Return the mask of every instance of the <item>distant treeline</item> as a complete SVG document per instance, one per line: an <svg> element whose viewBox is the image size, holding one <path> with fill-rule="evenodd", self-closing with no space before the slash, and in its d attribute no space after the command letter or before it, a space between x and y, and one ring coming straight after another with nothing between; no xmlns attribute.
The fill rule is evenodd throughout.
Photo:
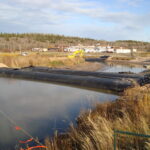
<svg viewBox="0 0 150 150"><path fill-rule="evenodd" d="M63 47L80 44L88 45L92 45L98 43L98 41L92 39L86 38L72 37L60 35L47 34L29 33L25 33L21 34L13 33L12 34L8 33L0 33L0 50L7 51L24 50L30 50L33 48L44 48L59 47Z"/></svg>
<svg viewBox="0 0 150 150"><path fill-rule="evenodd" d="M31 33L25 33L21 34L17 33L0 33L0 51L8 51L12 52L13 51L30 50L33 48L43 48L60 47L61 50L64 47L81 44L84 45L95 45L99 43L101 45L108 45L118 47L123 46L121 47L132 48L137 48L138 50L145 51L150 51L150 44L149 42L133 41L118 41L112 42L101 40L96 40L88 38L73 37L60 35L49 34Z"/></svg>
<svg viewBox="0 0 150 150"><path fill-rule="evenodd" d="M117 41L113 42L112 46L113 45L117 47L121 47L120 46L122 47L129 48L135 48L139 50L140 51L150 52L150 42L139 41L127 40L123 40L125 41L119 40L121 41Z"/></svg>

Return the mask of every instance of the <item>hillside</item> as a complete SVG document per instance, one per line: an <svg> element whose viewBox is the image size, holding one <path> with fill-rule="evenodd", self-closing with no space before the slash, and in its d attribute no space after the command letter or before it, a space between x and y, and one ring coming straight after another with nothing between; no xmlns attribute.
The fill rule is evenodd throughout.
<svg viewBox="0 0 150 150"><path fill-rule="evenodd" d="M8 51L8 52L24 50L31 50L32 48L39 47L44 47L48 48L53 47L64 47L68 46L81 44L84 45L95 45L98 43L100 43L102 45L109 45L117 47L135 48L138 49L140 51L150 51L150 44L149 42L137 41L130 41L132 40L124 41L116 41L114 42L101 40L101 41L96 40L87 38L73 37L66 36L60 35L47 34L29 33L17 34L19 33L0 33L0 51Z"/></svg>
<svg viewBox="0 0 150 150"><path fill-rule="evenodd" d="M97 43L98 41L91 39L85 38L73 37L69 37L61 35L45 34L33 34L35 33L27 34L29 33L21 34L14 34L16 33L11 34L5 33L1 33L0 36L0 50L3 51L7 51L24 50L31 50L32 48L39 47L47 47L45 48L52 47L57 47L73 45L81 44L88 45L92 45Z"/></svg>

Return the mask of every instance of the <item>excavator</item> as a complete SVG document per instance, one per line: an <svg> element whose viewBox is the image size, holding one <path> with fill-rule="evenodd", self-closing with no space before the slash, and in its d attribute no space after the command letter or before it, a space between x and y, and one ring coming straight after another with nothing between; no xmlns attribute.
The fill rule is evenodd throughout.
<svg viewBox="0 0 150 150"><path fill-rule="evenodd" d="M78 53L80 57L83 57L84 51L85 50L79 50L75 51L72 55L70 55L67 57L71 59L76 57L77 55L78 57Z"/></svg>

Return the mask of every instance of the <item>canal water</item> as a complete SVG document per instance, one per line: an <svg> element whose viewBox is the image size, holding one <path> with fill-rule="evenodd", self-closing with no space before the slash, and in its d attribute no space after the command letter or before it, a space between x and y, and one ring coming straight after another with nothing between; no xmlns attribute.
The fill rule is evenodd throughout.
<svg viewBox="0 0 150 150"><path fill-rule="evenodd" d="M10 123L13 121L19 126L24 129L34 137L37 137L41 140L48 136L52 136L57 129L60 133L65 131L69 126L70 122L75 123L77 117L81 111L90 108L94 107L93 103L94 104L98 102L109 101L115 100L118 96L111 94L81 89L59 85L57 85L46 83L30 81L14 79L4 78L0 78L0 149L8 149L13 147L18 144L19 140L25 140L29 138L23 134L20 130L15 129L16 124Z"/></svg>
<svg viewBox="0 0 150 150"><path fill-rule="evenodd" d="M126 72L139 73L145 70L146 69L141 66L137 65L136 66L134 65L135 66L131 65L122 65L118 64L120 65L114 64L107 64L107 66L102 70L97 71L99 72L103 71L101 72L117 72L115 73L122 72Z"/></svg>

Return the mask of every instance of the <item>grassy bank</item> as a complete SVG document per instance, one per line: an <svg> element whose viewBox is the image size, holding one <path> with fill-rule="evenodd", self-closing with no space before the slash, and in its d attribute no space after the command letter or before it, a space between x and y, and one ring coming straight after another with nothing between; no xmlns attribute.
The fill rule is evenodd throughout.
<svg viewBox="0 0 150 150"><path fill-rule="evenodd" d="M65 67L77 65L83 63L84 63L84 59L79 57L78 57L74 59L70 59L66 56L69 54L63 53L34 53L30 52L29 55L25 56L21 56L19 52L18 54L17 52L15 53L0 53L0 63L2 63L8 66L9 67L14 68L18 68L30 66L39 66L54 67L58 67L60 68L65 66Z"/></svg>
<svg viewBox="0 0 150 150"><path fill-rule="evenodd" d="M113 133L114 129L124 131L146 134L150 134L150 84L142 87L136 87L128 89L124 92L122 96L115 101L101 104L98 104L94 110L90 110L81 114L76 122L79 124L74 128L72 124L70 128L66 135L57 135L52 139L46 139L47 150L113 150L113 144L114 140ZM132 136L122 136L117 138L117 149L132 150L150 150L150 140L147 138L136 138Z"/></svg>
<svg viewBox="0 0 150 150"><path fill-rule="evenodd" d="M78 54L75 58L71 59L68 58L68 55L71 55L71 53L61 52L28 52L28 54L27 56L23 56L18 52L10 53L2 52L4 53L0 53L0 67L5 67L15 68L19 68L31 66L38 66L51 67L64 69L68 68L69 69L80 70L91 71L95 71L99 69L104 67L105 65L98 63L94 63L86 62L84 58L86 57L85 55L82 59Z"/></svg>

